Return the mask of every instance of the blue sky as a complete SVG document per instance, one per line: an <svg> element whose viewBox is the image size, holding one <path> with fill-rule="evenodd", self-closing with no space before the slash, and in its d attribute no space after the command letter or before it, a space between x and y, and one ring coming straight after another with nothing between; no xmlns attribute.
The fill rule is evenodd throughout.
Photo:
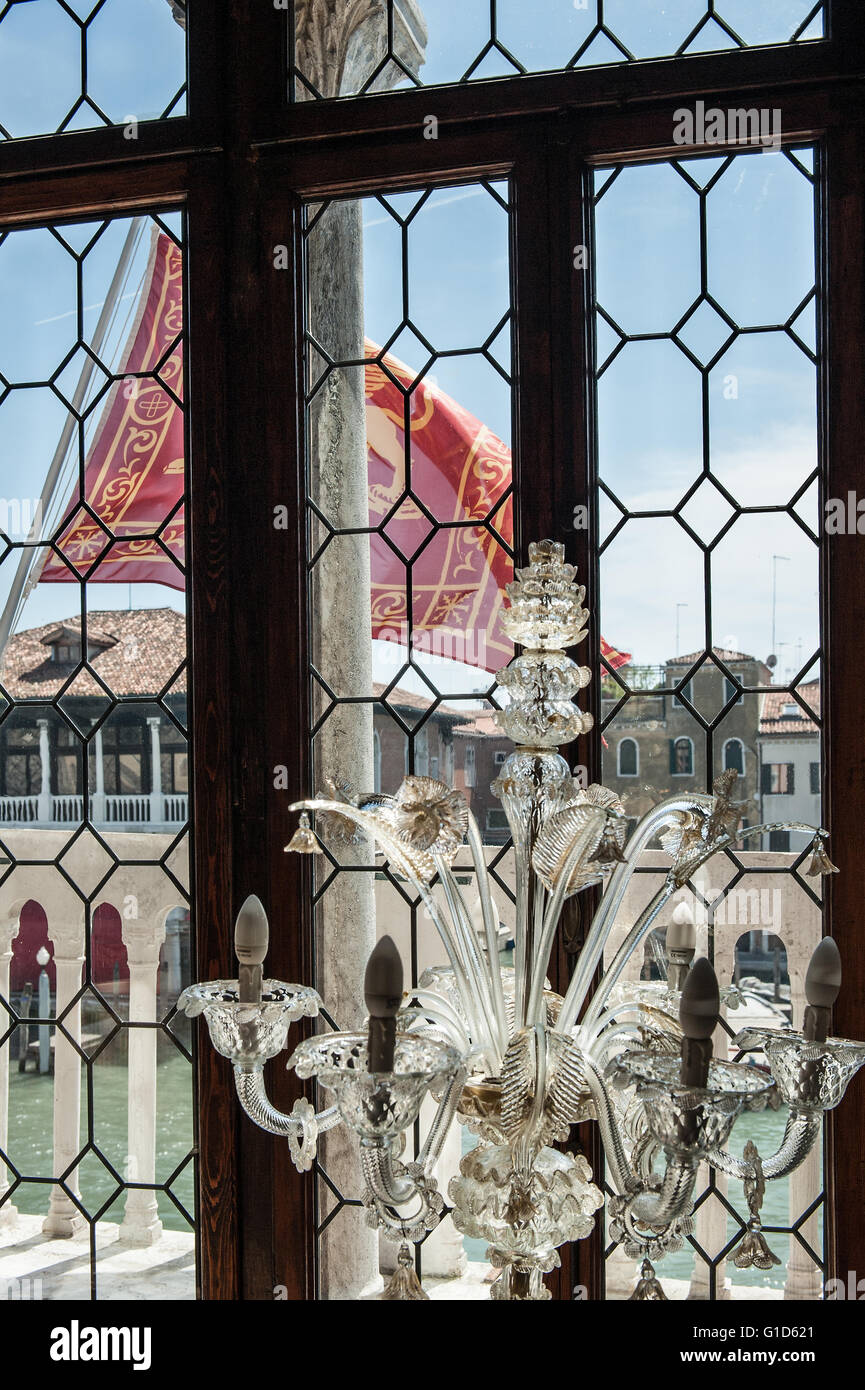
<svg viewBox="0 0 865 1390"><path fill-rule="evenodd" d="M130 115L146 121L162 114L185 81L185 42L183 32L173 19L167 0L108 0L88 26L88 93L112 123L125 123ZM13 138L56 130L81 95L80 26L53 0L28 0L13 5L0 23L0 122ZM67 128L87 128L102 123L92 110L84 106ZM81 20L95 13L97 0L65 0ZM173 113L186 114L183 101Z"/></svg>
<svg viewBox="0 0 865 1390"><path fill-rule="evenodd" d="M742 504L786 503L813 466L815 453L815 376L807 357L781 333L760 333L738 339L711 374L709 400L713 467ZM781 154L739 158L709 196L709 289L744 327L786 319L813 281L812 188ZM631 510L673 507L700 473L702 442L699 374L670 343L635 343L625 347L598 386L601 476ZM627 332L666 331L699 291L697 198L672 170L653 165L625 171L597 205L598 297ZM508 307L507 217L482 187L439 189L413 222L409 234L409 310L421 330L442 350L480 346ZM782 674L817 644L816 549L788 517L741 518L714 554L714 640L765 657L770 650L773 554L779 556L776 625ZM677 604L682 651L704 644L701 552L672 520L630 521L602 559L602 594L588 596L606 637L648 664L674 655ZM75 337L75 264L47 231L12 231L0 249L0 372L15 381L43 380L54 371ZM163 0L111 0L94 28L93 55L101 54L98 97L114 119L153 114L183 67L183 37ZM60 28L48 22L55 0L29 0L0 22L0 118L17 134L37 128L62 68ZM0 408L0 496L37 497L65 417L64 407L47 387L12 392ZM372 198L364 206L366 333L379 342L390 336L401 319L400 228ZM521 4L500 0L501 35L530 67L552 66L583 34L589 17L569 0L548 3L542 30ZM476 355L437 362L431 371L437 383L510 443L509 388L490 365ZM451 77L488 22L487 0L461 5L459 30L450 4L429 0L424 8L430 32L426 80ZM657 51L700 7L682 0L662 6L609 6L608 19L637 52ZM84 332L93 332L128 225L123 219L110 226L85 259ZM728 0L721 11L756 41L773 38L806 11L796 0L764 4L756 24L753 7ZM75 588L46 584L32 595L19 626L47 621L75 609ZM691 525L708 537L726 521L730 508L706 485L685 511ZM106 352L116 363L147 252L142 242ZM697 352L710 351L720 327L711 315L682 332ZM179 605L180 596L158 586L134 586L133 605ZM128 586L99 585L90 592L93 607L128 606ZM406 332L393 350L413 367L427 352ZM98 223L64 233L79 250ZM41 68L25 61L37 35L44 44ZM71 393L81 362L74 361L58 383ZM813 495L798 508L813 527L816 519ZM601 526L615 524L617 509L604 502ZM797 325L805 339L813 333L813 311ZM403 215L414 199L408 195L390 201ZM616 340L605 327L599 333L604 354ZM0 569L0 600L8 585L9 561ZM736 398L724 394L728 376L737 378ZM508 363L505 338L496 347L500 361ZM715 164L700 160L700 178Z"/></svg>

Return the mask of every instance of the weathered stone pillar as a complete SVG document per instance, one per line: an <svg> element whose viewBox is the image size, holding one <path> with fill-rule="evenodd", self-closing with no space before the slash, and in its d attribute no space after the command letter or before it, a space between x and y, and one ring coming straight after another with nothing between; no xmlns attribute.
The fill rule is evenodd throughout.
<svg viewBox="0 0 865 1390"><path fill-rule="evenodd" d="M166 922L165 950L164 954L167 965L164 982L165 994L168 1000L174 1001L183 989L181 939L182 923L176 920Z"/></svg>
<svg viewBox="0 0 865 1390"><path fill-rule="evenodd" d="M50 786L50 757L49 724L48 719L38 719L37 723L39 735L41 774L41 781L38 801L37 820L45 825L50 824L52 820L52 802Z"/></svg>
<svg viewBox="0 0 865 1390"><path fill-rule="evenodd" d="M91 801L91 816L94 823L101 824L105 822L105 798L103 746L102 730L100 726L94 734L93 739L95 770L95 785Z"/></svg>
<svg viewBox="0 0 865 1390"><path fill-rule="evenodd" d="M0 922L0 995L8 1002L12 942L19 932L19 923L15 921ZM8 1098L10 1042L8 1039L0 1048L0 1150L7 1153L8 1133ZM10 1200L0 1205L0 1232L14 1225L17 1212ZM0 1202L8 1189L7 1170L0 1158ZM24 1028L22 1046L27 1046L28 1031Z"/></svg>
<svg viewBox="0 0 865 1390"><path fill-rule="evenodd" d="M54 1037L54 1177L61 1177L80 1152L81 1056L69 1038L80 1044L81 1033L81 1008L79 999L62 1018L62 1027L68 1036L56 1026ZM81 987L84 958L84 924L80 922L55 926L49 923L50 939L53 943L56 974L56 993L55 1016L59 1020ZM83 1227L84 1220L77 1207L59 1186L52 1189L49 1210L42 1227L44 1234L54 1237L70 1237ZM76 1171L65 1177L66 1186L77 1195L79 1190Z"/></svg>
<svg viewBox="0 0 865 1390"><path fill-rule="evenodd" d="M128 1178L131 1182L150 1183L155 1182L157 1036L155 1028L133 1028L128 1031ZM129 1023L155 1023L160 949L165 938L164 918L123 920L121 935L127 950L130 983L129 1006ZM121 1240L136 1246L150 1246L161 1237L162 1228L155 1191L133 1188L127 1192L124 1217L120 1229Z"/></svg>
<svg viewBox="0 0 865 1390"><path fill-rule="evenodd" d="M310 493L333 528L339 531L369 526L368 480L364 368L334 368L311 405L309 451ZM369 536L338 537L324 552L313 575L311 652L318 670L338 681L342 692L373 696ZM310 237L308 299L310 330L336 360L364 361L362 209L358 200L332 203L321 235ZM296 9L298 64L323 96L352 92L375 71L388 46L385 0L350 6L331 0L299 0ZM363 1020L362 982L365 963L376 941L373 875L351 872L338 875L323 898L316 925L319 967L316 985L341 1029L357 1028ZM370 1291L378 1281L378 1242L361 1209L345 1207L326 1228L319 1245L322 1298L354 1301ZM340 774L364 791L374 787L372 705L337 705L317 737L313 776L321 789L325 775ZM356 1137L341 1126L322 1138L319 1157L330 1179L345 1197L358 1197L363 1189ZM400 59L415 70L422 61L426 32L414 0L399 0L395 40ZM339 851L342 864L370 864L369 843ZM389 86L401 75L394 69L375 80L377 89ZM319 1190L326 1216L335 1199L323 1183ZM326 705L322 695L312 715L318 720Z"/></svg>
<svg viewBox="0 0 865 1390"><path fill-rule="evenodd" d="M149 819L151 824L161 824L165 819L162 792L161 752L159 728L162 720L158 717L148 717L147 722L150 729L151 741L151 783Z"/></svg>

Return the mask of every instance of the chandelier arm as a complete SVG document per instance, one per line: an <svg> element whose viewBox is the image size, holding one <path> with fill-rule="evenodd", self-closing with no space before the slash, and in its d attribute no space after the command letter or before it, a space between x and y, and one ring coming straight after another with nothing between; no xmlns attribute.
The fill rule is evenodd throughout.
<svg viewBox="0 0 865 1390"><path fill-rule="evenodd" d="M681 886L672 870L665 885L647 911L650 916L643 915L625 939L610 967L606 970L583 1020L586 1025L594 1021L632 953L669 896ZM781 829L802 831L813 835L818 833L817 828L800 822L770 823L736 830L717 838L689 867L692 872L704 864L718 852L739 840ZM578 1000L577 1009L581 1006L582 1000Z"/></svg>
<svg viewBox="0 0 865 1390"><path fill-rule="evenodd" d="M586 1049L594 1054L594 1047L599 1044L603 1045L607 1036L612 1036L628 1027L639 1028L637 1024L626 1025L621 1023L613 1026L613 1020L621 1013L647 1013L650 1021L655 1021L655 1013L640 1000L623 999L604 1009L600 1015L589 1023L584 1019L579 1026L580 1031L577 1035ZM679 1032L672 1033L678 1043L680 1036ZM610 1034L605 1034L606 1029L610 1029ZM671 1018L671 1023L677 1022Z"/></svg>
<svg viewBox="0 0 865 1390"><path fill-rule="evenodd" d="M535 1065L534 1090L530 1109L518 1137L513 1144L515 1170L522 1170L526 1175L530 1172L535 1152L535 1140L542 1127L545 1104L547 1097L548 1047L545 1025L538 1023L532 1029Z"/></svg>
<svg viewBox="0 0 865 1390"><path fill-rule="evenodd" d="M590 1055L584 1053L585 1074L595 1107L605 1157L617 1192L623 1195L639 1190L640 1183L633 1171L626 1151L611 1098L595 1061Z"/></svg>
<svg viewBox="0 0 865 1390"><path fill-rule="evenodd" d="M690 1160L675 1158L668 1160L661 1188L658 1192L643 1192L637 1195L631 1205L631 1214L633 1219L653 1227L666 1227L679 1218L690 1213L698 1168L698 1159Z"/></svg>
<svg viewBox="0 0 865 1390"><path fill-rule="evenodd" d="M643 1035L641 1024L623 1022L609 1028L609 1031L605 1032L594 1039L590 1046L591 1052L599 1066L605 1066L610 1048L622 1039L630 1036L642 1041Z"/></svg>
<svg viewBox="0 0 865 1390"><path fill-rule="evenodd" d="M604 810L593 814L588 823L576 838L559 872L555 887L547 904L540 936L535 953L531 976L531 984L527 1012L528 1024L543 1021L539 1016L542 1005L544 983L555 936L569 883L581 859L593 842L597 840L599 825L606 821L608 815Z"/></svg>
<svg viewBox="0 0 865 1390"><path fill-rule="evenodd" d="M474 936L474 929L467 907L451 869L446 863L437 861L438 872L446 897L457 939L462 950L467 979L474 990L483 1031L478 1041L484 1049L493 1074L497 1074L501 1060L501 1046L496 1036L497 1030L489 980L486 974Z"/></svg>
<svg viewBox="0 0 865 1390"><path fill-rule="evenodd" d="M542 954L543 923L545 919L545 905L547 901L547 893L544 885L540 878L532 867L533 888L532 893L532 905L529 917L529 928L527 933L525 1014L524 1025L531 1026L537 1022L546 1022L545 1009L536 999L533 1003L534 984ZM540 993L542 998L548 960L550 953L548 949L541 972Z"/></svg>
<svg viewBox="0 0 865 1390"><path fill-rule="evenodd" d="M295 1115L287 1114L276 1109L267 1096L263 1070L260 1066L247 1071L235 1066L234 1071L236 1092L243 1109L257 1126L268 1132L285 1137L302 1131L304 1123ZM323 1133L339 1124L342 1118L337 1107L333 1106L315 1114L315 1123L318 1133Z"/></svg>
<svg viewBox="0 0 865 1390"><path fill-rule="evenodd" d="M411 998L419 1000L418 1006L410 1005L400 1011L400 1018L410 1017L414 1019L426 1018L450 1033L454 1043L460 1052L470 1052L472 1045L464 1023L444 998L431 991L416 989L411 991Z"/></svg>
<svg viewBox="0 0 865 1390"><path fill-rule="evenodd" d="M363 1174L368 1187L377 1202L389 1206L405 1205L415 1197L423 1195L414 1179L406 1175L397 1176L394 1170L392 1146L386 1141L372 1141L361 1146L361 1158Z"/></svg>
<svg viewBox="0 0 865 1390"><path fill-rule="evenodd" d="M642 850L672 813L697 810L710 811L714 801L713 796L695 795L686 797L671 798L649 811L638 824L624 850L625 862L617 864L591 925L556 1025L556 1031L568 1032L573 1025L601 957L635 868L637 859Z"/></svg>
<svg viewBox="0 0 865 1390"><path fill-rule="evenodd" d="M398 1017L398 1025L405 1025L404 1031L413 1032L417 1035L422 1035L423 1030L415 1026L421 1022L428 1027L431 1025L447 1035L447 1042L461 1053L471 1052L471 1044L462 1030L458 1030L448 1017L428 1007L420 1006L401 1009Z"/></svg>
<svg viewBox="0 0 865 1390"><path fill-rule="evenodd" d="M822 1111L790 1109L782 1142L775 1154L768 1158L761 1160L763 1176L768 1180L786 1176L802 1163L812 1148L820 1132L822 1123ZM713 1167L740 1180L757 1178L757 1170L754 1164L746 1160L741 1160L721 1149L712 1149L706 1155L707 1161Z"/></svg>
<svg viewBox="0 0 865 1390"><path fill-rule="evenodd" d="M416 872L399 839L372 814L344 802L315 798L292 803L288 809L294 811L333 812L352 821L379 842L386 855L404 875L421 898L441 938L470 1015L470 1027L479 1034L483 1031L482 1023L474 1016L474 1001L454 939L428 886Z"/></svg>
<svg viewBox="0 0 865 1390"><path fill-rule="evenodd" d="M498 917L492 899L480 831L475 816L469 811L467 821L467 835L475 871L483 918L494 1009L502 1051L507 1047L509 1033L498 947Z"/></svg>
<svg viewBox="0 0 865 1390"><path fill-rule="evenodd" d="M665 883L641 914L621 945L609 967L604 970L603 978L594 994L582 1022L584 1026L591 1027L600 1016L610 992L616 983L634 951L648 933L660 912L668 900L678 888L674 878L668 877ZM578 1000L577 1008L581 1006L583 1000Z"/></svg>
<svg viewBox="0 0 865 1390"><path fill-rule="evenodd" d="M529 910L528 882L530 862L526 847L516 835L511 825L514 842L515 866L515 924L514 947L514 1032L524 1026L525 1018L526 956Z"/></svg>
<svg viewBox="0 0 865 1390"><path fill-rule="evenodd" d="M467 1075L466 1069L462 1068L454 1074L439 1104L437 1113L432 1122L426 1139L418 1156L418 1162L427 1173L439 1159L446 1137L455 1116Z"/></svg>

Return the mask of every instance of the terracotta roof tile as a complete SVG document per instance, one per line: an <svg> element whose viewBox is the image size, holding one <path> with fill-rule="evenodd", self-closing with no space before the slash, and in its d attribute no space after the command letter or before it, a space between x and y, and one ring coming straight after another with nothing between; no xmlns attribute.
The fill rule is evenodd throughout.
<svg viewBox="0 0 865 1390"><path fill-rule="evenodd" d="M752 662L758 659L750 655L735 651L718 647L712 647L712 654L728 664L732 662ZM665 665L674 665L691 666L704 655L704 651L696 651L689 654L667 659Z"/></svg>
<svg viewBox="0 0 865 1390"><path fill-rule="evenodd" d="M184 615L171 608L93 611L88 614L88 633L96 642L112 642L91 658L90 665L115 696L155 696L169 682L186 655L186 620ZM62 629L76 635L80 633L80 617L73 617L60 622L56 621L15 634L9 639L0 670L0 682L16 700L51 699L75 671L75 664L54 662L45 641ZM74 680L74 695L105 695L98 683L83 669ZM171 687L171 694L186 693L186 674L185 669Z"/></svg>
<svg viewBox="0 0 865 1390"><path fill-rule="evenodd" d="M795 700L793 695L787 690L773 690L764 696L759 728L759 734L765 736L819 734L819 727L803 708ZM806 705L819 716L821 695L819 681L815 680L798 686L797 692ZM783 707L795 705L795 714L783 715Z"/></svg>
<svg viewBox="0 0 865 1390"><path fill-rule="evenodd" d="M391 689L385 700L381 699L389 687L376 681L373 686L373 693L376 699L393 708L412 710L423 712L429 709L434 697L430 694L429 698L397 687ZM444 716L463 724L473 716L441 702L437 707L433 717Z"/></svg>

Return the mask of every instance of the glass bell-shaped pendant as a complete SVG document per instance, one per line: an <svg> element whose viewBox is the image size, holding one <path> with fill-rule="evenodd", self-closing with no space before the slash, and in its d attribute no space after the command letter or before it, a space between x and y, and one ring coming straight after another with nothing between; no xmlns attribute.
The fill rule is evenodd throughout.
<svg viewBox="0 0 865 1390"><path fill-rule="evenodd" d="M640 1277L634 1291L631 1295L629 1301L668 1301L657 1278L654 1267L648 1259L644 1259L641 1268Z"/></svg>
<svg viewBox="0 0 865 1390"><path fill-rule="evenodd" d="M285 853L316 854L322 852L316 836L311 827L308 814L304 811L300 817L299 825L285 849Z"/></svg>
<svg viewBox="0 0 865 1390"><path fill-rule="evenodd" d="M429 1295L424 1291L413 1266L411 1251L408 1244L404 1243L400 1247L397 1259L397 1268L381 1295L381 1301L429 1301Z"/></svg>
<svg viewBox="0 0 865 1390"><path fill-rule="evenodd" d="M833 864L826 853L824 840L822 836L816 835L810 847L811 851L811 857L805 872L807 876L824 876L839 872L838 868Z"/></svg>

